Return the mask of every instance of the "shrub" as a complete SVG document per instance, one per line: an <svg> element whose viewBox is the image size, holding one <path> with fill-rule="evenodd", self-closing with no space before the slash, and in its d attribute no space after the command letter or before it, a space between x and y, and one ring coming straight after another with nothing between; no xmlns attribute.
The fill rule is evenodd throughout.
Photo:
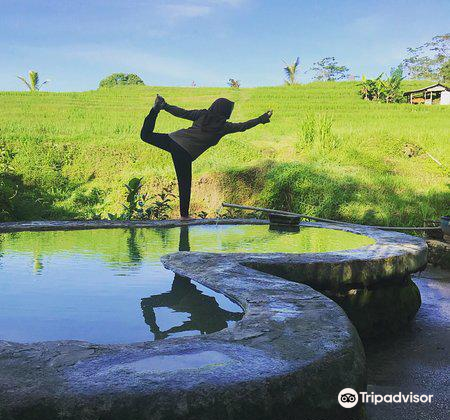
<svg viewBox="0 0 450 420"><path fill-rule="evenodd" d="M140 77L135 74L115 73L100 81L99 86L101 88L106 88L119 86L126 85L144 85L143 81Z"/></svg>
<svg viewBox="0 0 450 420"><path fill-rule="evenodd" d="M359 84L360 89L359 92L363 99L374 101L380 101L389 103L400 102L403 98L401 90L401 83L403 79L401 68L399 68L392 71L390 76L383 80L383 73L374 79L367 79L363 74L362 80Z"/></svg>
<svg viewBox="0 0 450 420"><path fill-rule="evenodd" d="M169 214L172 209L171 201L176 196L172 193L175 183L171 182L166 186L157 194L150 197L145 193L140 193L143 186L142 182L142 178L132 178L128 183L124 185L126 189L126 204L122 204L124 211L121 215L108 213L108 218L111 220L131 220L135 219L142 220L148 219L161 220L165 220L169 218Z"/></svg>

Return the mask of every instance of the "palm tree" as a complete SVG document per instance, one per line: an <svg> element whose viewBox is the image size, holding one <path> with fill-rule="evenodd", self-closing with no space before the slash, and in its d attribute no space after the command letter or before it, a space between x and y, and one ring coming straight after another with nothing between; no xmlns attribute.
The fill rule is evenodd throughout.
<svg viewBox="0 0 450 420"><path fill-rule="evenodd" d="M293 64L289 64L285 61L283 59L283 62L287 65L284 68L285 73L287 77L287 80L285 80L286 84L291 85L293 85L297 83L295 79L299 66L299 57L297 57L297 58Z"/></svg>
<svg viewBox="0 0 450 420"><path fill-rule="evenodd" d="M51 81L48 79L41 83L40 83L39 79L39 75L37 71L30 70L29 73L29 80L26 80L26 78L22 76L16 76L22 81L23 81L30 91L39 91L43 85Z"/></svg>

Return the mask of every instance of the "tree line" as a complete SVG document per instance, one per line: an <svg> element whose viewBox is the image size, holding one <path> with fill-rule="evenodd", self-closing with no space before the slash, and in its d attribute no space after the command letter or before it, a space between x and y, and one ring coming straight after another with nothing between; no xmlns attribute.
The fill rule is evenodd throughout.
<svg viewBox="0 0 450 420"><path fill-rule="evenodd" d="M428 42L414 48L407 48L407 55L391 73L395 71L394 79L398 79L399 71L409 79L421 80L434 80L444 82L450 82L450 33L442 35L438 35L434 37ZM313 79L317 81L336 81L350 78L349 68L338 63L335 57L325 57L312 65L308 71L312 71L314 74ZM284 71L286 76L285 83L291 85L298 83L298 75L300 67L300 59L298 56L292 64L285 63ZM382 78L381 74L377 79ZM362 75L362 80L366 77Z"/></svg>
<svg viewBox="0 0 450 420"><path fill-rule="evenodd" d="M383 80L383 74L372 80L372 85L380 87L384 85L387 91L405 77L412 79L434 80L444 82L450 82L450 33L442 35L437 35L427 42L417 47L407 48L407 57L392 71L390 76ZM329 56L315 62L309 70L314 73L313 80L320 81L337 81L352 78L346 65L339 64L335 56ZM104 88L127 85L144 85L143 81L137 74L115 73L99 81L99 88ZM291 64L284 61L285 85L294 85L299 83L300 63L300 57L297 57ZM38 71L30 70L28 79L23 76L17 76L27 87L31 91L37 91L50 80L40 83ZM242 85L238 79L230 78L227 83L231 88L238 88ZM363 83L369 80L363 74L361 78ZM391 93L387 95L388 99L392 97ZM194 81L191 86L196 86Z"/></svg>

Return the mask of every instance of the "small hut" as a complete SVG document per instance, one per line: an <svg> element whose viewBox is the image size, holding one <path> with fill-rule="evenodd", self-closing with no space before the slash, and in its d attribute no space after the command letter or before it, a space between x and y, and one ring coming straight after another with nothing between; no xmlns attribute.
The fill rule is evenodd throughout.
<svg viewBox="0 0 450 420"><path fill-rule="evenodd" d="M436 104L446 105L450 105L450 88L447 87L440 83L438 83L433 85L420 89L404 92L404 96L408 96L410 104L421 104L421 103L429 105Z"/></svg>

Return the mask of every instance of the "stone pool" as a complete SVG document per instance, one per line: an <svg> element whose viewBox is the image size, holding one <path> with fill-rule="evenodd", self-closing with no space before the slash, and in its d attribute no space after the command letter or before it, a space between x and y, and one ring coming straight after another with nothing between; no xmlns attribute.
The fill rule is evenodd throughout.
<svg viewBox="0 0 450 420"><path fill-rule="evenodd" d="M364 418L364 406L343 409L336 401L339 390L349 387L361 392L366 389L365 359L360 334L380 333L394 325L399 328L414 315L420 304L420 296L410 283L410 274L423 268L428 257L424 240L406 235L354 225L301 224L298 232L273 231L261 221L235 220L224 221L202 220L187 224L180 222L44 222L0 224L1 237L0 282L4 296L0 315L0 419L15 420L47 419L84 420L115 419L263 419L304 420ZM49 340L45 325L59 325L58 335ZM384 305L382 311L377 311L380 301ZM190 296L184 303L181 296Z"/></svg>
<svg viewBox="0 0 450 420"><path fill-rule="evenodd" d="M271 231L267 225L205 225L162 228L106 229L4 233L0 237L0 339L18 342L29 342L53 340L80 340L98 343L128 343L179 336L211 333L224 329L243 317L241 307L222 294L164 268L160 260L161 256L179 251L236 252L267 253L272 252L302 253L335 251L362 247L373 243L373 239L348 232L328 229L304 228L297 232Z"/></svg>

